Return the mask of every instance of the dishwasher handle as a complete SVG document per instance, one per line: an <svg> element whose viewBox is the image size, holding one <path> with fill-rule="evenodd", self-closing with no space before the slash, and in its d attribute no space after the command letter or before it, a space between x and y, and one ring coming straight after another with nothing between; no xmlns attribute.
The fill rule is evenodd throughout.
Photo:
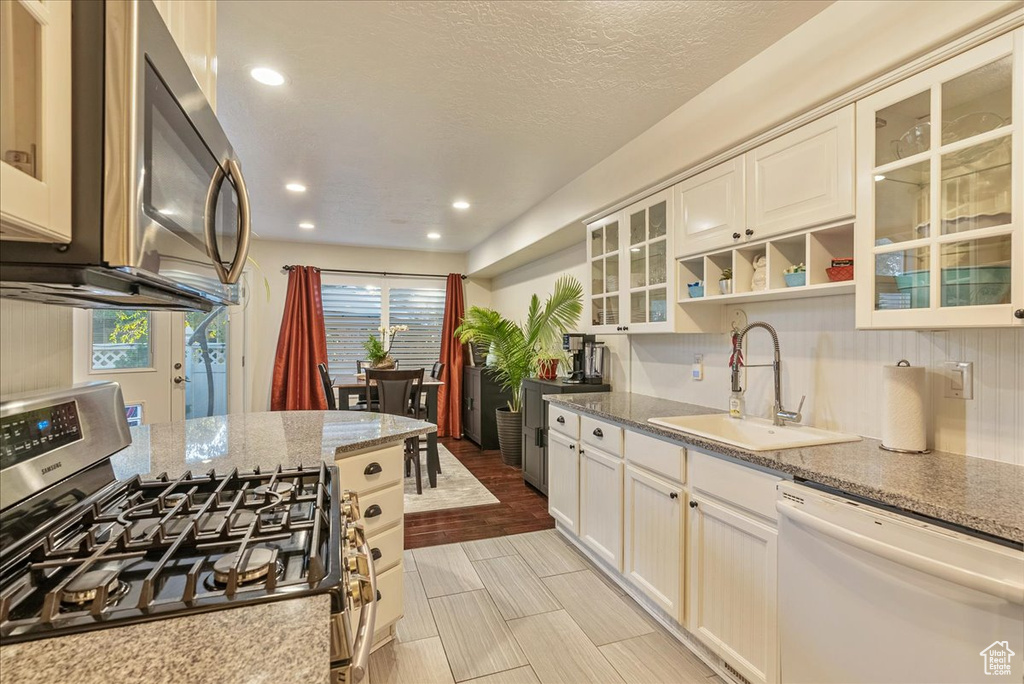
<svg viewBox="0 0 1024 684"><path fill-rule="evenodd" d="M776 508L780 514L803 526L861 550L901 565L950 582L985 593L1015 604L1024 604L1024 585L995 578L942 562L886 544L808 513L785 501L776 501Z"/></svg>

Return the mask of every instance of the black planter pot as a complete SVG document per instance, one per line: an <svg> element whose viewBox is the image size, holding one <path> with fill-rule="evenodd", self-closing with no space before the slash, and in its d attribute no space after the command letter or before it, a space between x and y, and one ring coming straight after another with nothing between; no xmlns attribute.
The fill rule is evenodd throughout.
<svg viewBox="0 0 1024 684"><path fill-rule="evenodd" d="M502 460L506 465L521 467L522 463L522 414L518 412L513 412L507 407L496 408L497 431Z"/></svg>

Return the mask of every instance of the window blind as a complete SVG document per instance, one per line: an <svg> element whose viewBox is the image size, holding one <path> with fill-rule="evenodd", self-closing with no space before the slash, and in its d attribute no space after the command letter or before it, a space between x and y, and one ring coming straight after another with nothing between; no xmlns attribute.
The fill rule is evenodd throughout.
<svg viewBox="0 0 1024 684"><path fill-rule="evenodd" d="M388 326L407 325L410 330L400 333L392 349L392 355L399 363L399 368L426 368L428 376L433 364L440 359L441 335L445 304L445 289L433 288L406 288L390 287L388 294Z"/></svg>
<svg viewBox="0 0 1024 684"><path fill-rule="evenodd" d="M323 284L322 294L327 344L328 366L331 376L356 373L356 360L366 359L363 344L369 336L380 336L379 329L382 323L381 288L373 286L341 285Z"/></svg>

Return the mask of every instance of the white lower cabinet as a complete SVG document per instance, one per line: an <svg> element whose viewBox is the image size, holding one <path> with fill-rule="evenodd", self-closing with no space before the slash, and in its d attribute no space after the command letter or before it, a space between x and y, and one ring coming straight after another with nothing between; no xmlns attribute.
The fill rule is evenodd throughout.
<svg viewBox="0 0 1024 684"><path fill-rule="evenodd" d="M682 599L684 545L683 544L684 522L683 491L682 486L630 465L625 467L624 526L624 552L623 573L629 581L678 622L683 623L685 618Z"/></svg>
<svg viewBox="0 0 1024 684"><path fill-rule="evenodd" d="M560 433L549 429L548 434L548 512L553 518L575 534L579 535L579 459L577 451L576 442L565 437Z"/></svg>
<svg viewBox="0 0 1024 684"><path fill-rule="evenodd" d="M622 524L623 476L623 463L620 457L610 455L587 444L579 453L579 479L580 485L578 534L583 543L609 564L621 571L622 565L623 531Z"/></svg>
<svg viewBox="0 0 1024 684"><path fill-rule="evenodd" d="M690 500L688 545L689 555L689 630L752 683L775 684L778 679L777 581L777 531L772 526L697 495Z"/></svg>

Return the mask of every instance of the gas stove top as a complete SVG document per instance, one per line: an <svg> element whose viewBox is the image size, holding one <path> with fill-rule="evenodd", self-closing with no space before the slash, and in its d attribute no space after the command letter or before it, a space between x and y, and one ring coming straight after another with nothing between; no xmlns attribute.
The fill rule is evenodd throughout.
<svg viewBox="0 0 1024 684"><path fill-rule="evenodd" d="M179 477L137 478L112 484L72 507L42 533L28 537L4 553L0 589L0 635L6 643L244 604L334 590L341 596L340 535L330 533L341 528L336 468L323 464L315 468L278 468L274 470L197 475L188 472Z"/></svg>

